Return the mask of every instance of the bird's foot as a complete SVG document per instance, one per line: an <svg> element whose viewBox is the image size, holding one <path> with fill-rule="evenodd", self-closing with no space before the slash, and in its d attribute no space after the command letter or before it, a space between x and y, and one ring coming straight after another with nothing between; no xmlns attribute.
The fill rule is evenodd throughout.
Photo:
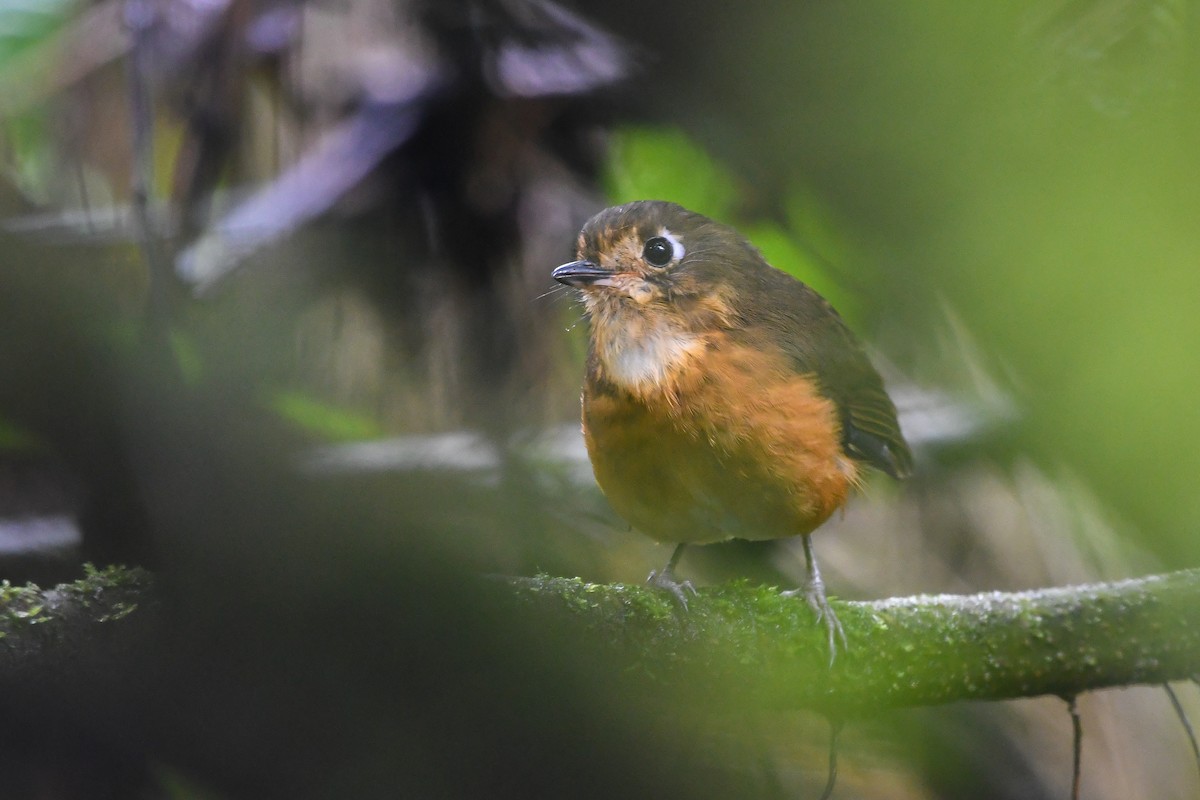
<svg viewBox="0 0 1200 800"><path fill-rule="evenodd" d="M697 591L691 581L685 580L681 582L675 580L672 570L668 567L661 570L652 571L647 578L647 584L655 588L668 591L685 612L688 606L687 599L688 595L696 596Z"/></svg>
<svg viewBox="0 0 1200 800"><path fill-rule="evenodd" d="M819 578L815 580L809 580L804 587L782 592L784 596L793 597L802 595L814 614L818 623L824 623L826 629L829 652L829 663L831 668L835 660L837 651L837 642L840 638L842 649L848 649L848 641L843 628L832 608L826 596L823 583Z"/></svg>

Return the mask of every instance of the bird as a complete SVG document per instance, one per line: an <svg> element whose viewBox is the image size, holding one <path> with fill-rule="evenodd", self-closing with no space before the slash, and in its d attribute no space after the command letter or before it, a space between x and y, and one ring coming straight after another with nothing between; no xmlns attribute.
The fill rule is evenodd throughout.
<svg viewBox="0 0 1200 800"><path fill-rule="evenodd" d="M577 290L590 323L582 398L582 430L595 478L613 509L637 530L658 541L676 545L666 566L650 574L649 583L671 592L685 609L692 582L676 580L675 571L686 546L737 539L758 540L802 536L806 567L804 586L784 593L803 596L826 631L832 665L838 637L846 648L845 632L828 602L810 535L840 507L873 467L899 479L911 473L914 461L899 424L896 409L863 346L830 303L808 285L769 264L760 252L733 228L667 201L643 200L607 208L585 223L576 241L576 259L552 270L553 279Z"/></svg>

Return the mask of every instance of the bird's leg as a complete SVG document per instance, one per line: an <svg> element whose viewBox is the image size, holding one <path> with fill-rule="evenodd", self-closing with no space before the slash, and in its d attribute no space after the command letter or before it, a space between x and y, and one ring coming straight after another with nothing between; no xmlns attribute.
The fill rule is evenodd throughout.
<svg viewBox="0 0 1200 800"><path fill-rule="evenodd" d="M814 612L818 622L824 622L827 633L831 667L836 656L836 640L840 638L843 648L849 647L846 636L842 627L827 599L823 582L813 549L810 536L806 534L803 538L803 547L807 566L805 585L800 589L783 592L784 596L794 596L802 593L809 606Z"/></svg>
<svg viewBox="0 0 1200 800"><path fill-rule="evenodd" d="M674 578L674 570L683 553L686 544L681 543L675 549L666 566L660 570L652 571L648 577L647 582L652 586L669 591L683 609L687 610L687 593L695 595L696 591L692 583L686 580L678 583Z"/></svg>

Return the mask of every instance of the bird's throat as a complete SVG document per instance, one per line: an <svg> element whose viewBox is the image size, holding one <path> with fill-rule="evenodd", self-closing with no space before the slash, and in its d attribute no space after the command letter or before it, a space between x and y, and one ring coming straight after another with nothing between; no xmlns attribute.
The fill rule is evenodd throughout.
<svg viewBox="0 0 1200 800"><path fill-rule="evenodd" d="M676 320L666 316L642 313L640 308L598 309L593 315L593 344L598 367L606 379L617 386L643 398L671 391L680 372L701 355L706 347L706 336L688 330Z"/></svg>

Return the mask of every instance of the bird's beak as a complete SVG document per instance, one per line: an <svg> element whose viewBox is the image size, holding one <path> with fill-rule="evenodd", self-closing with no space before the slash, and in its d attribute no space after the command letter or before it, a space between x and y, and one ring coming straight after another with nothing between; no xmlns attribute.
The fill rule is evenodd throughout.
<svg viewBox="0 0 1200 800"><path fill-rule="evenodd" d="M585 260L580 260L561 265L552 271L551 276L558 282L577 288L582 288L593 285L602 280L612 276L612 272L600 267L592 262Z"/></svg>

